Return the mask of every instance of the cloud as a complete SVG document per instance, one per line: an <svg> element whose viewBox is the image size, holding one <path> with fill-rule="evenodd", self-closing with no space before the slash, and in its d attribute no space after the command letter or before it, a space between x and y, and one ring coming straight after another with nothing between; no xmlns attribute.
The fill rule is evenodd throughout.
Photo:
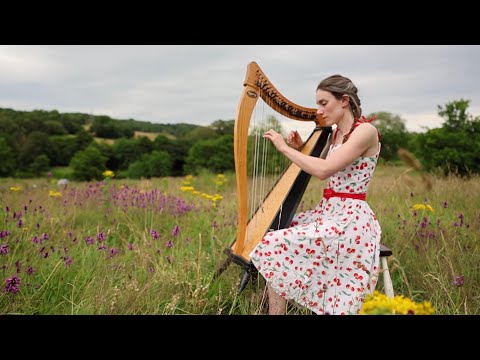
<svg viewBox="0 0 480 360"><path fill-rule="evenodd" d="M245 45L163 45L147 46L135 45L115 46L111 45L15 46L0 46L0 106L23 110L41 109L65 112L81 112L106 115L121 119L134 119L159 123L173 123L184 122L207 125L218 119L234 119L241 92L247 64L251 61L256 61L275 85L286 97L300 105L315 108L315 89L321 79L335 73L350 77L358 87L364 113L387 111L402 117L411 131L419 131L424 127L439 127L443 121L437 114L437 106L462 98L471 100L469 111L478 117L480 104L479 74L480 46L415 46L381 45L369 46Z"/></svg>

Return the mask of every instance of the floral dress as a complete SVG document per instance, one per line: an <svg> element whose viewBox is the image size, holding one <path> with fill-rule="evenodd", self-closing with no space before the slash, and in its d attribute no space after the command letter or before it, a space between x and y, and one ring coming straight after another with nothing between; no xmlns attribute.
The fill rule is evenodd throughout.
<svg viewBox="0 0 480 360"><path fill-rule="evenodd" d="M314 209L295 215L290 228L269 232L264 237L250 254L251 261L275 291L287 300L292 300L308 308L317 314L357 314L363 303L365 296L374 290L378 279L381 229L374 213L366 201L352 198L338 197L331 197L327 200L325 196ZM352 164L330 177L327 187L336 192L355 194L366 193L378 160L379 152L373 157L360 157ZM327 156L336 151L343 144L331 145Z"/></svg>

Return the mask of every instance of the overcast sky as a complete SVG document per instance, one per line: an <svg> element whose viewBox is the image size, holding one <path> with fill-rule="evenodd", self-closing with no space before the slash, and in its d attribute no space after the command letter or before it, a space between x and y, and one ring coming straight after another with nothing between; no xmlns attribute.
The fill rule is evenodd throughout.
<svg viewBox="0 0 480 360"><path fill-rule="evenodd" d="M289 99L302 106L315 107L315 90L320 80L334 73L349 77L358 87L364 115L379 111L386 111L401 116L406 122L408 131L420 131L441 126L442 120L437 113L437 106L462 98L470 100L469 113L480 117L480 45L414 45L410 46L390 45L194 45L92 45L59 45L55 46L35 45L0 45L0 107L21 110L39 109L106 115L119 119L133 119L155 123L187 123L207 125L218 119L227 120L234 119L237 106L243 87L247 63L255 60L279 91Z"/></svg>

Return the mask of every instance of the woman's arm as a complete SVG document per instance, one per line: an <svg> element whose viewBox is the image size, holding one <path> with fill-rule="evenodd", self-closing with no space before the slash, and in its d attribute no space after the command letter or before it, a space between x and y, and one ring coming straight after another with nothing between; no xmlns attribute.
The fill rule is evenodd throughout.
<svg viewBox="0 0 480 360"><path fill-rule="evenodd" d="M272 141L275 147L287 157L291 161L301 168L305 172L322 180L326 179L355 161L359 157L372 147L378 144L377 129L372 125L368 123L359 125L350 136L349 140L345 143L333 154L326 159L322 159L306 155L288 146L282 136L273 130L268 130L263 136Z"/></svg>

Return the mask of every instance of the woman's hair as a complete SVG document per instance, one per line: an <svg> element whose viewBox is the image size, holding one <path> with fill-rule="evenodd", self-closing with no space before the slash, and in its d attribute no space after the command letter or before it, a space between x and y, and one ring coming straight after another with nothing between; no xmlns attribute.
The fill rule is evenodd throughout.
<svg viewBox="0 0 480 360"><path fill-rule="evenodd" d="M352 110L355 119L359 119L362 115L361 102L357 94L358 91L357 88L350 79L343 76L337 74L328 77L321 81L316 90L322 90L331 92L337 100L341 99L343 95L348 95L350 100L350 106Z"/></svg>

